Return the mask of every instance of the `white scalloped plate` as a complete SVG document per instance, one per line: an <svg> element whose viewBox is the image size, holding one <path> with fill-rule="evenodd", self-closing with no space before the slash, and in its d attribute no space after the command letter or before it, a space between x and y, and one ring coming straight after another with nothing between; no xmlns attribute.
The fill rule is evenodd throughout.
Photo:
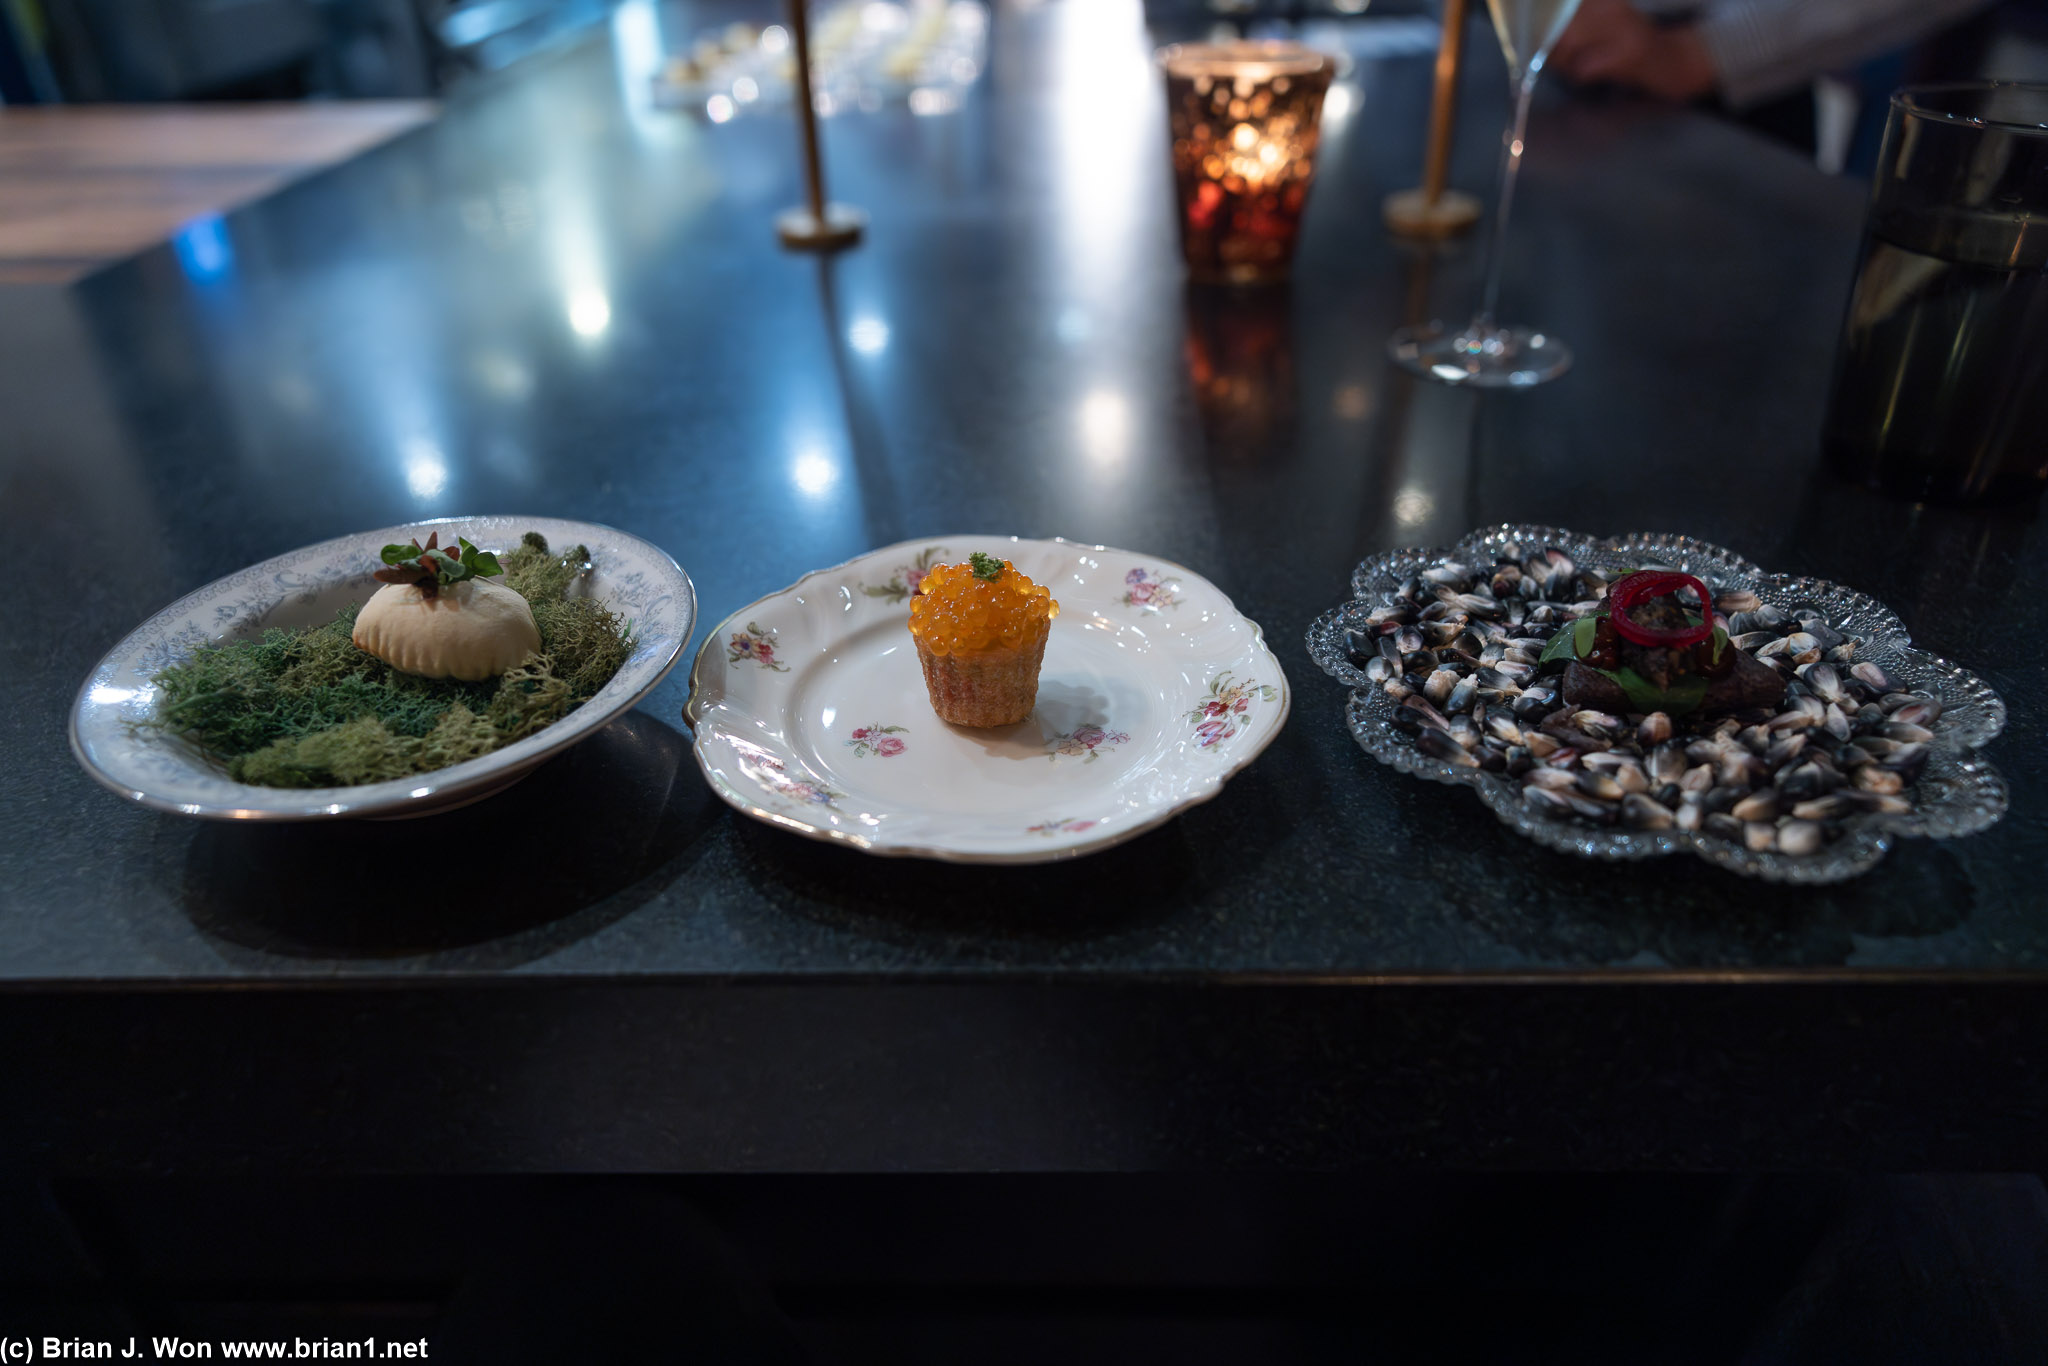
<svg viewBox="0 0 2048 1366"><path fill-rule="evenodd" d="M160 811L211 819L280 820L423 815L486 797L635 706L676 664L693 631L696 607L691 580L669 555L641 538L598 524L543 517L487 516L436 519L352 534L295 550L239 571L186 595L157 613L108 652L81 687L70 716L70 738L75 755L94 778L123 797ZM437 531L497 552L513 548L525 531L537 531L558 551L584 544L594 567L581 587L632 622L635 649L617 675L589 701L545 728L488 756L404 779L336 788L282 789L237 783L183 739L143 725L155 707L154 675L201 644L328 621L347 603L365 601L378 586L372 577L382 546Z"/></svg>
<svg viewBox="0 0 2048 1366"><path fill-rule="evenodd" d="M878 854L985 863L1032 863L1078 856L1128 839L1211 797L1279 733L1290 707L1288 681L1259 629L1199 574L1152 556L1064 541L959 535L902 543L814 573L734 614L699 648L688 707L696 757L713 789L738 810L772 825ZM1049 639L1033 717L1017 726L989 731L951 726L933 714L908 626L908 597L929 564L962 560L977 549L1005 558L1050 590L1062 607Z"/></svg>

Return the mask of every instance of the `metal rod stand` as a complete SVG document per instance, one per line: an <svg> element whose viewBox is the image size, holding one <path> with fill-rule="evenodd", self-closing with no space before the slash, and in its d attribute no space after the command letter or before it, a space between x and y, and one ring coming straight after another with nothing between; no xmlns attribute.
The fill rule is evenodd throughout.
<svg viewBox="0 0 2048 1366"><path fill-rule="evenodd" d="M858 243L865 226L866 216L857 209L827 202L812 88L806 0L788 0L796 76L794 93L803 150L808 200L807 206L787 210L777 216L776 229L783 246L794 249L832 251Z"/></svg>
<svg viewBox="0 0 2048 1366"><path fill-rule="evenodd" d="M1463 58L1469 0L1444 0L1443 34L1436 61L1430 122L1426 147L1423 186L1390 194L1383 203L1383 217L1390 231L1399 236L1428 241L1441 240L1468 231L1480 217L1480 202L1471 194L1445 188L1456 115L1456 94Z"/></svg>

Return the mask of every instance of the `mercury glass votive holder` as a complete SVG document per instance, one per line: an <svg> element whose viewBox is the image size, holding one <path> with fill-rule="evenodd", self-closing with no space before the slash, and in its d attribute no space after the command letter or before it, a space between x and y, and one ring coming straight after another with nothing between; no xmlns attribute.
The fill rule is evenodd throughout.
<svg viewBox="0 0 2048 1366"><path fill-rule="evenodd" d="M1322 104L1335 68L1335 59L1290 41L1242 41L1168 47L1157 54L1166 82L1181 241L1191 277L1201 282L1259 285L1288 277L1304 209L1314 174Z"/></svg>

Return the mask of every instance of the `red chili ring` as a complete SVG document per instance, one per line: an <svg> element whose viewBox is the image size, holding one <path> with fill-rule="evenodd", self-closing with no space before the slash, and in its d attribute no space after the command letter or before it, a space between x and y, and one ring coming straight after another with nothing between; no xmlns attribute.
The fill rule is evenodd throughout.
<svg viewBox="0 0 2048 1366"><path fill-rule="evenodd" d="M1610 585L1611 610L1610 618L1617 633L1638 645L1684 648L1696 645L1711 638L1716 623L1710 595L1702 581L1690 575L1670 572L1643 571L1626 576ZM1646 627L1634 622L1627 614L1631 608L1649 599L1668 595L1687 587L1693 588L1701 603L1702 621L1701 625L1669 630Z"/></svg>

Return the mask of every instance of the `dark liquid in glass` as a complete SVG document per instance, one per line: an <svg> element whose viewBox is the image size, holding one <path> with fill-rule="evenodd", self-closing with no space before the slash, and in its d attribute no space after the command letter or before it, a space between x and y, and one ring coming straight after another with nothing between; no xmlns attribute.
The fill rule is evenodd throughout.
<svg viewBox="0 0 2048 1366"><path fill-rule="evenodd" d="M1824 440L1836 470L1893 493L1939 502L1980 504L2035 499L2048 475L2048 220L1925 209L1872 214L1844 327Z"/></svg>

